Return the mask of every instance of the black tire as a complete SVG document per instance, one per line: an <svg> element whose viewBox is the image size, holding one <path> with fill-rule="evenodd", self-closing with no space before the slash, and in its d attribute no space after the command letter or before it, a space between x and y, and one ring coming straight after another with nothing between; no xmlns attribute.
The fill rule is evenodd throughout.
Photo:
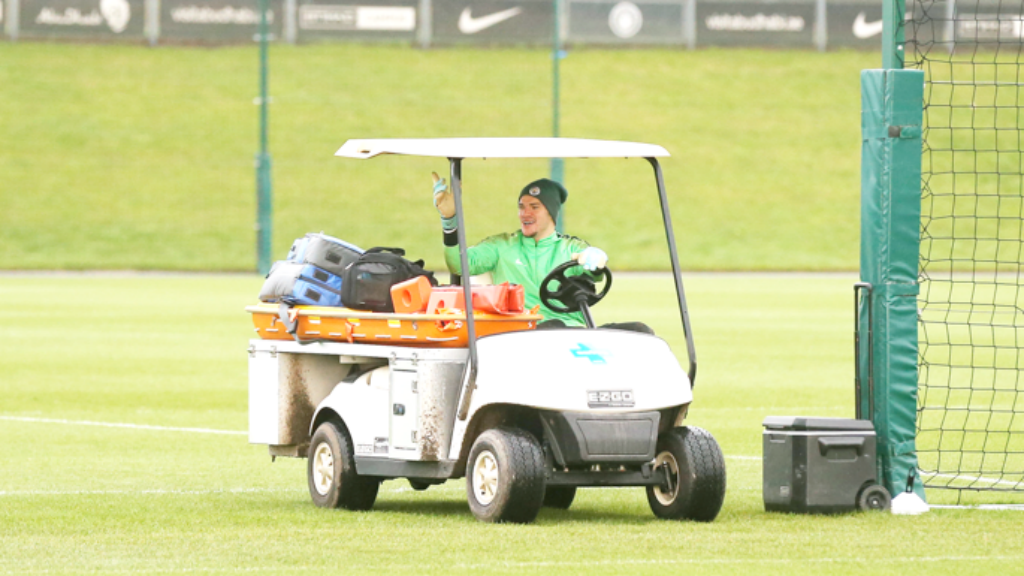
<svg viewBox="0 0 1024 576"><path fill-rule="evenodd" d="M657 447L656 466L667 466L670 477L670 486L647 486L648 501L653 512L657 517L665 519L685 519L707 522L714 521L723 505L726 488L726 473L723 455L716 441L710 433L700 427L680 427L668 431L659 438Z"/></svg>
<svg viewBox="0 0 1024 576"><path fill-rule="evenodd" d="M858 495L857 502L858 509L862 511L888 511L891 507L891 495L885 487L875 484L871 484L863 488Z"/></svg>
<svg viewBox="0 0 1024 576"><path fill-rule="evenodd" d="M548 486L545 492L543 506L558 509L568 509L573 502L578 488L574 486Z"/></svg>
<svg viewBox="0 0 1024 576"><path fill-rule="evenodd" d="M358 511L371 509L375 501L380 484L379 480L360 476L356 473L352 443L346 430L334 422L328 421L319 425L312 437L308 453L307 471L308 487L312 500L317 506L327 508L341 508Z"/></svg>
<svg viewBox="0 0 1024 576"><path fill-rule="evenodd" d="M544 456L540 443L531 434L516 428L501 427L488 430L479 435L472 447L466 466L466 479L467 497L471 511L480 521L495 522L529 523L535 519L543 504L545 495Z"/></svg>

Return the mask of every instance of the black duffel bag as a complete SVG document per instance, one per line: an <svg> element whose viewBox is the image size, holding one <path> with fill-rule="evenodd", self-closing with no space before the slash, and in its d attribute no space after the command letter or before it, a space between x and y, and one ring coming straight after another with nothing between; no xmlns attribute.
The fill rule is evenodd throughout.
<svg viewBox="0 0 1024 576"><path fill-rule="evenodd" d="M379 312L394 312L390 290L393 285L421 275L427 276L431 284L436 286L437 282L432 273L423 269L424 260L410 261L404 258L405 250L398 248L375 247L368 250L344 270L342 277L342 289L341 300L343 305L349 308Z"/></svg>

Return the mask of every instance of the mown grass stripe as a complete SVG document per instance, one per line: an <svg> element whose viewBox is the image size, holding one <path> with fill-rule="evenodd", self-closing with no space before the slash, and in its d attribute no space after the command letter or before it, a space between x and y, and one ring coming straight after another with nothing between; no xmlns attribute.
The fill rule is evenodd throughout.
<svg viewBox="0 0 1024 576"><path fill-rule="evenodd" d="M119 428L173 432L197 433L203 434L238 435L248 435L247 431L221 430L217 429L182 427L175 427L128 423L101 422L91 421L16 416L0 415L0 420L33 423L38 423Z"/></svg>

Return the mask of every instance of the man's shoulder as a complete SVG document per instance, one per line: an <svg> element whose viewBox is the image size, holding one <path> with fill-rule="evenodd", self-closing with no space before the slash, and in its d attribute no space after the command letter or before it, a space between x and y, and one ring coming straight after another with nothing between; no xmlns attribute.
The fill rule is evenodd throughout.
<svg viewBox="0 0 1024 576"><path fill-rule="evenodd" d="M574 236L560 233L558 236L558 240L567 244L571 246L589 247L589 243L581 238Z"/></svg>
<svg viewBox="0 0 1024 576"><path fill-rule="evenodd" d="M518 243L521 232L519 231L509 233L501 233L484 238L481 242L482 243L507 244Z"/></svg>

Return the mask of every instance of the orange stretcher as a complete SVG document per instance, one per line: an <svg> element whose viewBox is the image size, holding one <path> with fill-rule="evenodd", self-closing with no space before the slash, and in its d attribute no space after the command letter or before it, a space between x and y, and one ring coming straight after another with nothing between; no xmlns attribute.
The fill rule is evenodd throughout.
<svg viewBox="0 0 1024 576"><path fill-rule="evenodd" d="M291 320L297 322L294 336L288 332L279 315L279 306L275 304L259 304L246 307L246 311L251 313L256 333L264 340L293 340L296 335L301 340L324 340L341 342L382 344L415 347L440 347L451 348L468 346L468 331L464 310L441 310L436 313L380 313L337 307L297 306L290 308ZM479 312L474 313L476 335L480 337L500 333L533 329L544 317L532 310L521 314L495 314Z"/></svg>

